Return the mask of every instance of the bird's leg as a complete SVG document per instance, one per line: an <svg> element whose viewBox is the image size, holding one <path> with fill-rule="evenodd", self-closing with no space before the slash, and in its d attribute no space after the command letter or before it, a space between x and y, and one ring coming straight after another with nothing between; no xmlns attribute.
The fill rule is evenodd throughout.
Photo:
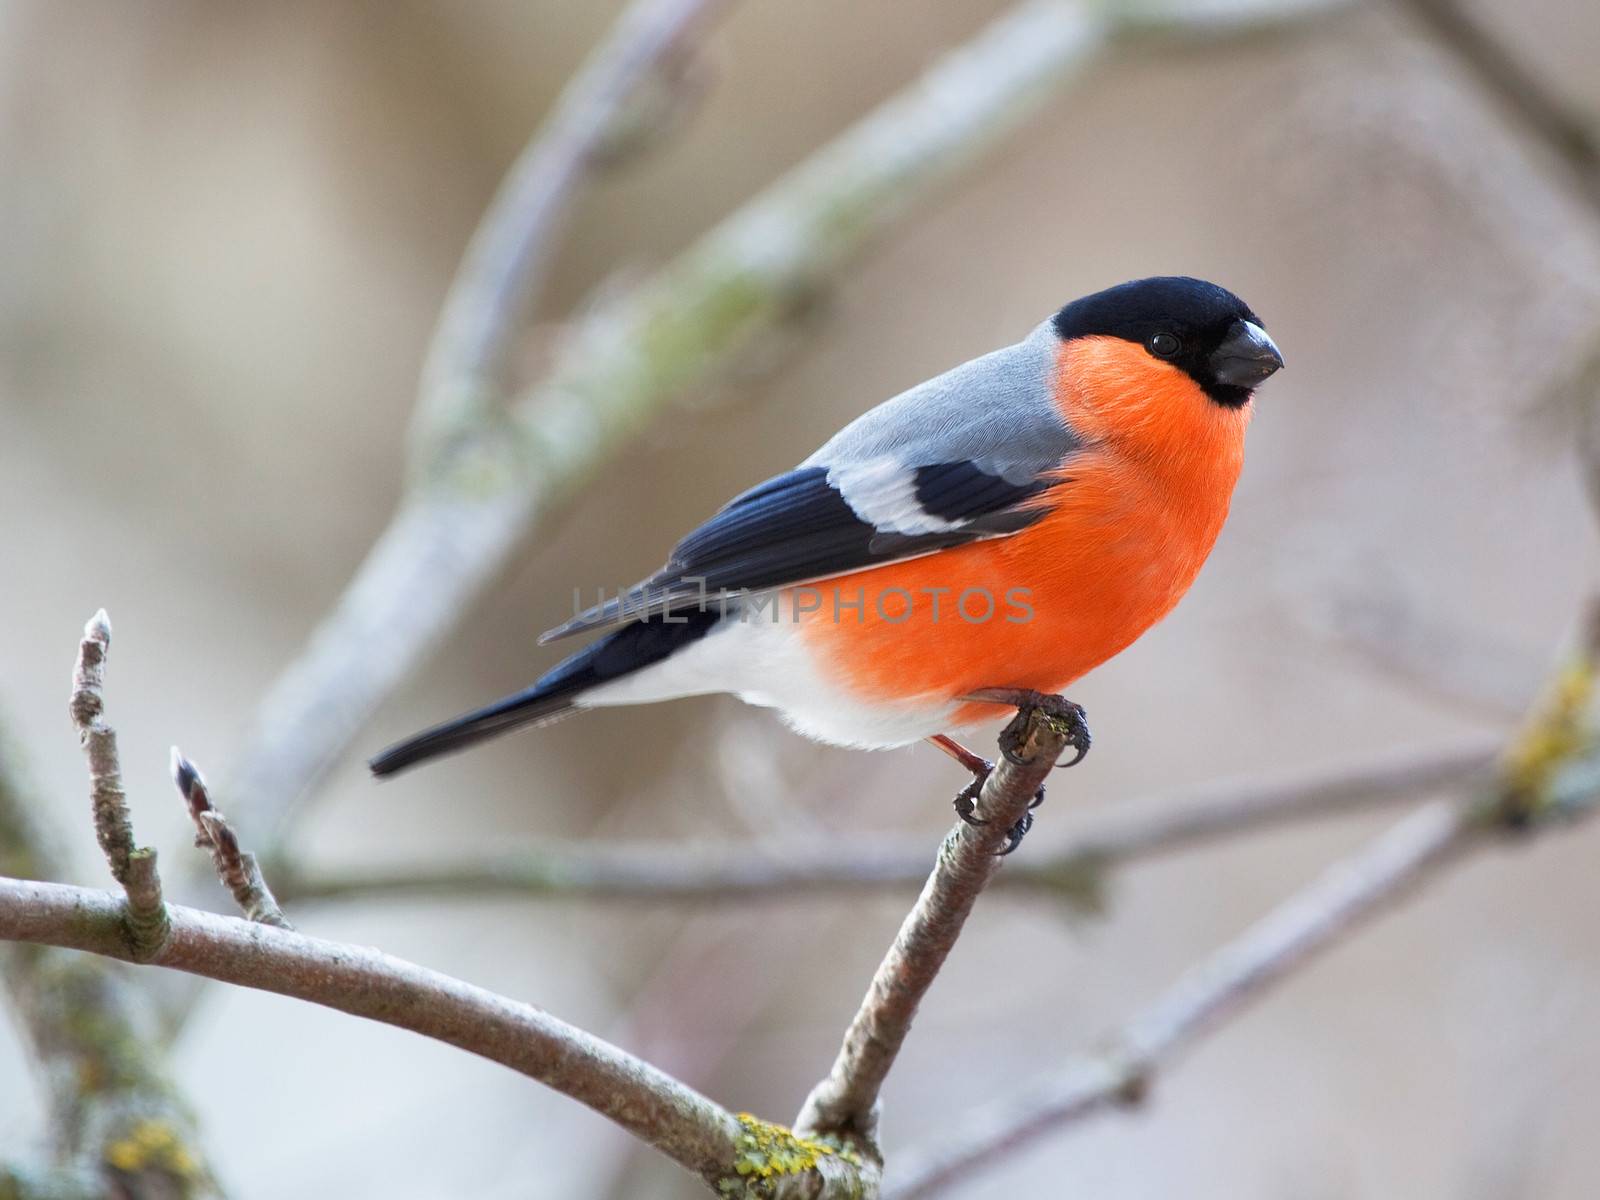
<svg viewBox="0 0 1600 1200"><path fill-rule="evenodd" d="M954 801L954 808L959 818L967 824L976 826L986 823L974 815L978 796L993 767L993 764L944 734L928 736L927 741L951 757L972 774L974 778L956 794Z"/></svg>
<svg viewBox="0 0 1600 1200"><path fill-rule="evenodd" d="M1091 738L1084 711L1080 706L1058 695L1017 688L984 688L966 696L965 700L1009 705L1021 711L1039 710L1058 728L1074 751L1073 757L1058 766L1071 766L1082 760L1090 748ZM1034 822L1033 810L1041 805L1046 795L1042 785L1030 802L1028 809L1008 831L1006 844L999 852L1000 856L1008 855L1018 847ZM1000 740L1000 750L1007 760L1019 765L1023 762L1017 755L1015 727L1008 725ZM957 812L961 812L964 792L957 799ZM978 779L972 788L981 787L982 779Z"/></svg>
<svg viewBox="0 0 1600 1200"><path fill-rule="evenodd" d="M985 777L992 768L992 763L946 735L941 734L929 736L926 740L951 757L975 776Z"/></svg>
<svg viewBox="0 0 1600 1200"><path fill-rule="evenodd" d="M994 765L946 735L933 735L926 740L949 755L973 774L973 779L955 796L954 805L958 817L967 824L977 826L985 824L984 820L975 816L976 801ZM1029 808L1007 832L1007 842L999 852L1000 857L1007 855L1015 850L1031 827L1034 819L1031 811L1043 802L1045 793L1042 785L1029 804Z"/></svg>

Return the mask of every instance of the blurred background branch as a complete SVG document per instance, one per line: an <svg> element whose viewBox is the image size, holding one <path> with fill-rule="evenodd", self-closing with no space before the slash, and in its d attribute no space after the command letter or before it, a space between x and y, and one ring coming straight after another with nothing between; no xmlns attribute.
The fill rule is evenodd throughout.
<svg viewBox="0 0 1600 1200"><path fill-rule="evenodd" d="M387 867L363 865L319 871L282 858L271 867L284 895L300 901L369 899L390 895L456 898L491 896L560 899L702 902L776 900L808 896L853 897L862 891L897 890L922 884L928 871L925 840L906 836L841 839L837 832L786 835L772 841L657 845L588 840L530 847L463 862L426 861ZM1000 890L1036 893L1090 912L1099 906L1108 872L1124 864L1286 824L1416 801L1488 769L1495 755L1495 739L1481 738L1424 754L1408 751L1292 776L1216 781L1161 799L1129 802L1057 846L1041 845L1040 835L989 885Z"/></svg>
<svg viewBox="0 0 1600 1200"><path fill-rule="evenodd" d="M694 43L731 4L731 0L634 0L605 40L568 84L545 123L510 170L471 241L444 305L424 367L414 427L416 470L424 474L444 468L458 439L498 433L510 385L507 360L543 285L561 233L564 215L587 174L603 160L624 119L638 114L643 93L666 105L662 88L649 88L650 81L682 76L681 60L695 54ZM647 133L635 119L628 136L636 145ZM662 126L666 116L664 109L643 124Z"/></svg>
<svg viewBox="0 0 1600 1200"><path fill-rule="evenodd" d="M1592 118L1581 112L1501 40L1489 32L1482 20L1457 0L1400 0L1401 4L1437 42L1449 52L1487 96L1491 97L1565 167L1580 197L1600 217L1600 135Z"/></svg>
<svg viewBox="0 0 1600 1200"><path fill-rule="evenodd" d="M593 464L579 461L533 466L522 479L497 478L493 465L508 467L506 362L552 255L567 203L643 83L669 56L692 54L690 43L727 4L724 0L636 0L561 96L550 119L519 157L473 236L447 298L424 369L416 418L417 462L412 491L338 603L260 704L255 727L234 770L233 787L270 845L281 833L291 807L342 751L370 711L433 645L510 555L540 506L588 473Z"/></svg>

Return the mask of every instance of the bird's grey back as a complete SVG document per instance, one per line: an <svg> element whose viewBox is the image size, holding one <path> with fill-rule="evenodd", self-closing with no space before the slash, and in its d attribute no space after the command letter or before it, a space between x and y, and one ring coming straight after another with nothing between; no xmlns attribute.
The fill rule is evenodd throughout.
<svg viewBox="0 0 1600 1200"><path fill-rule="evenodd" d="M1062 461L1079 443L1058 412L1051 383L1058 341L1048 320L1021 342L976 358L885 401L853 421L799 465L803 467L837 467L890 457L909 466L971 461L986 472L1020 484Z"/></svg>

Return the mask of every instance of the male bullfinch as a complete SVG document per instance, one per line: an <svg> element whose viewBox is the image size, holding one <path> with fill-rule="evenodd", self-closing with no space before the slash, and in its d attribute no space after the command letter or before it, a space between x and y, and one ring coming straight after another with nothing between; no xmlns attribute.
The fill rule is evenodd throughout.
<svg viewBox="0 0 1600 1200"><path fill-rule="evenodd" d="M372 772L382 776L512 729L552 721L580 709L724 692L776 710L800 733L841 746L886 749L929 738L981 776L988 766L947 735L995 718L998 704L1038 703L1124 649L1174 607L1193 582L1221 530L1240 470L1253 390L1284 362L1250 307L1218 285L1186 277L1157 277L1122 284L1069 303L1016 344L960 365L881 404L855 420L795 468L736 497L674 547L664 566L626 593L598 604L541 637L542 642L602 628L608 631L517 694L401 741L371 760Z"/></svg>

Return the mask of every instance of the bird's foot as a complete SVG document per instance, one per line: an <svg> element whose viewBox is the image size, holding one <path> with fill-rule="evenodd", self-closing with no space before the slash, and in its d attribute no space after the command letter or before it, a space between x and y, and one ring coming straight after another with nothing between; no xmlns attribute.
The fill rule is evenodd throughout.
<svg viewBox="0 0 1600 1200"><path fill-rule="evenodd" d="M936 735L928 740L954 758L972 773L973 779L955 796L953 804L956 814L964 823L976 827L987 825L988 821L975 815L977 803L984 785L993 769L993 764L945 735ZM1006 841L997 856L1009 855L1018 847L1035 820L1031 812L1044 802L1045 790L1042 785L1028 804L1028 810L1007 830Z"/></svg>
<svg viewBox="0 0 1600 1200"><path fill-rule="evenodd" d="M966 824L976 827L988 824L986 820L975 815L976 803L993 765L986 763L982 773L975 773L973 780L955 796L954 805L957 816ZM1004 857L1017 849L1034 822L1033 810L1039 807L1045 799L1045 788L1041 786L1028 805L1028 809L1007 831L1006 842L996 855Z"/></svg>
<svg viewBox="0 0 1600 1200"><path fill-rule="evenodd" d="M1083 708L1059 695L1018 688L985 688L971 694L964 699L1009 705L1025 713L1031 711L1039 712L1065 739L1074 752L1071 758L1056 765L1069 768L1081 761L1090 749L1092 739ZM1015 723L1002 732L1000 743L1001 754L1014 765L1024 765L1019 753L1022 723Z"/></svg>
<svg viewBox="0 0 1600 1200"><path fill-rule="evenodd" d="M1033 825L1034 819L1032 811L1043 799L1042 787L1030 805L1030 811L1026 811L1008 830L1006 843L997 853L997 857L1004 857L1015 851Z"/></svg>
<svg viewBox="0 0 1600 1200"><path fill-rule="evenodd" d="M988 823L983 819L975 816L976 804L983 786L992 770L992 763L979 758L981 769L975 767L972 780L956 794L953 803L956 814L964 823L976 827Z"/></svg>

